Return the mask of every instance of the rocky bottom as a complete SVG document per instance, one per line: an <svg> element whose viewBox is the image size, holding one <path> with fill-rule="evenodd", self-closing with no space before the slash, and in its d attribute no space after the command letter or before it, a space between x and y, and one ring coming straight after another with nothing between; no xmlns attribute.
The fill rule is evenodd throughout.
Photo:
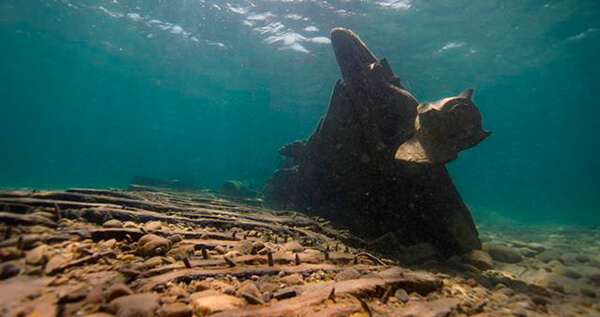
<svg viewBox="0 0 600 317"><path fill-rule="evenodd" d="M347 232L333 229L326 220L292 212L269 210L224 199L203 191L180 191L131 185L126 191L81 189L62 191L0 191L0 231L3 238L0 245L0 316L118 316L122 317L257 316L532 316L543 315L566 316L599 316L600 274L600 231L596 228L541 226L485 227L480 229L485 249L442 261L430 260L418 266L407 267L399 263L344 244L349 236Z"/></svg>

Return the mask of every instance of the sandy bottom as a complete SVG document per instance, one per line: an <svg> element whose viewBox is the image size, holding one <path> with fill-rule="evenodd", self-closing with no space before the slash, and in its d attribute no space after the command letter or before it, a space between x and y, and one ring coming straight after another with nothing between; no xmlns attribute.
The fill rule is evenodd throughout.
<svg viewBox="0 0 600 317"><path fill-rule="evenodd" d="M600 316L600 232L599 228L568 226L480 226L480 235L485 246L480 250L443 260L433 259L411 267L344 244L347 233L332 227L326 221L293 212L268 210L220 198L206 192L176 192L163 189L135 187L126 191L78 189L67 191L24 191L0 192L0 262L0 316L111 316L134 317L157 316L176 317L207 316L589 316Z"/></svg>

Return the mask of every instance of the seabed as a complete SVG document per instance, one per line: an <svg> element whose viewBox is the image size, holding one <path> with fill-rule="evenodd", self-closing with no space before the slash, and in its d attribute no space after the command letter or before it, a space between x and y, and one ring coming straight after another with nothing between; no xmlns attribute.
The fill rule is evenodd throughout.
<svg viewBox="0 0 600 317"><path fill-rule="evenodd" d="M231 200L197 189L174 189L132 185L125 190L72 189L64 191L5 191L0 193L0 230L4 239L0 242L0 316L107 316L136 317L157 316L174 317L197 316L551 316L598 316L600 312L600 257L600 231L596 228L544 226L482 227L479 232L485 247L466 255L430 260L418 265L408 266L365 250L346 245L350 233L335 228L323 219L289 211L268 210L253 205L254 201Z"/></svg>

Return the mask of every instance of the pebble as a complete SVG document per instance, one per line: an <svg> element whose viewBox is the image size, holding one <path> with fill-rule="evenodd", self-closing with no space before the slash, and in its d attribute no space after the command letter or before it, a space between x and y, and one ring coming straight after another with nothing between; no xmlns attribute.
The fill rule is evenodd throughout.
<svg viewBox="0 0 600 317"><path fill-rule="evenodd" d="M88 293L86 297L85 302L89 304L98 304L102 303L104 299L103 290L101 286L97 286L93 288L92 288L90 292Z"/></svg>
<svg viewBox="0 0 600 317"><path fill-rule="evenodd" d="M536 256L538 253L537 251L527 248L518 248L519 252L522 256L531 258Z"/></svg>
<svg viewBox="0 0 600 317"><path fill-rule="evenodd" d="M581 290L580 288L580 293L585 296L591 298L596 298L596 294L595 292L591 290L586 288L582 288Z"/></svg>
<svg viewBox="0 0 600 317"><path fill-rule="evenodd" d="M577 254L575 257L576 260L581 263L587 263L591 261L592 260L590 256L583 254Z"/></svg>
<svg viewBox="0 0 600 317"><path fill-rule="evenodd" d="M23 251L15 247L6 247L8 248L4 248L0 249L0 261L2 262L14 260L22 258L25 254Z"/></svg>
<svg viewBox="0 0 600 317"><path fill-rule="evenodd" d="M228 252L225 254L225 258L226 257L230 259L234 259L232 258L238 257L242 255L242 253L240 253L240 252L236 250L233 250Z"/></svg>
<svg viewBox="0 0 600 317"><path fill-rule="evenodd" d="M472 287L476 287L478 284L478 283L474 278L470 278L466 280L466 284Z"/></svg>
<svg viewBox="0 0 600 317"><path fill-rule="evenodd" d="M159 307L159 297L157 294L147 293L141 293L143 294L138 294L120 297L112 301L107 307L108 312L114 314L118 317L153 317L157 308Z"/></svg>
<svg viewBox="0 0 600 317"><path fill-rule="evenodd" d="M296 273L281 278L280 281L288 285L299 285L304 283L303 278L301 274Z"/></svg>
<svg viewBox="0 0 600 317"><path fill-rule="evenodd" d="M265 246L263 242L258 241L253 243L252 254L256 254L257 253L265 248Z"/></svg>
<svg viewBox="0 0 600 317"><path fill-rule="evenodd" d="M321 251L314 249L306 249L304 252L308 254L315 255L317 255L321 254Z"/></svg>
<svg viewBox="0 0 600 317"><path fill-rule="evenodd" d="M132 295L134 294L132 290L130 288L123 284L115 284L111 286L103 293L104 299L106 303L110 303L111 301L123 296L127 296Z"/></svg>
<svg viewBox="0 0 600 317"><path fill-rule="evenodd" d="M164 305L164 306L157 310L156 315L158 317L191 317L193 314L193 309L187 305L182 303L175 303L173 304Z"/></svg>
<svg viewBox="0 0 600 317"><path fill-rule="evenodd" d="M0 280L5 280L12 277L17 276L20 272L20 267L13 263L9 263L4 265L3 265L1 269L0 270Z"/></svg>
<svg viewBox="0 0 600 317"><path fill-rule="evenodd" d="M343 281L356 279L360 278L360 274L356 269L349 267L351 268L347 268L340 272L336 274L335 279L336 282L340 282Z"/></svg>
<svg viewBox="0 0 600 317"><path fill-rule="evenodd" d="M147 269L148 268L153 268L163 264L163 260L161 256L155 256L150 258L149 258L143 262Z"/></svg>
<svg viewBox="0 0 600 317"><path fill-rule="evenodd" d="M173 244L175 244L182 241L183 239L181 235L177 234L170 236L169 239L172 243Z"/></svg>
<svg viewBox="0 0 600 317"><path fill-rule="evenodd" d="M111 219L103 223L102 226L105 228L123 228L123 223L119 220L115 219Z"/></svg>
<svg viewBox="0 0 600 317"><path fill-rule="evenodd" d="M594 273L596 274L591 274L589 277L590 281L591 281L596 284L600 285L600 273Z"/></svg>
<svg viewBox="0 0 600 317"><path fill-rule="evenodd" d="M554 250L545 250L537 255L537 258L541 261L545 263L547 263L553 260L559 260L559 262L561 258L561 254L558 252Z"/></svg>
<svg viewBox="0 0 600 317"><path fill-rule="evenodd" d="M259 288L261 292L265 293L267 292L272 293L278 290L279 288L277 284L266 282L268 283L262 283Z"/></svg>
<svg viewBox="0 0 600 317"><path fill-rule="evenodd" d="M407 291L401 288L397 290L396 291L394 295L398 300L404 303L408 302L409 301L409 297Z"/></svg>
<svg viewBox="0 0 600 317"><path fill-rule="evenodd" d="M522 261L523 257L518 253L514 250L506 246L497 244L485 244L484 247L493 259L500 262L511 263L518 263Z"/></svg>
<svg viewBox="0 0 600 317"><path fill-rule="evenodd" d="M139 251L142 256L148 256L165 255L169 250L171 246L171 241L165 238L152 234L146 234L139 239L138 243L140 248Z"/></svg>
<svg viewBox="0 0 600 317"><path fill-rule="evenodd" d="M285 243L283 246L286 251L297 253L302 252L304 249L299 242L295 241L292 241Z"/></svg>
<svg viewBox="0 0 600 317"><path fill-rule="evenodd" d="M69 259L66 257L62 255L55 255L50 259L46 265L45 269L45 273L48 274L52 272L57 268L68 263Z"/></svg>
<svg viewBox="0 0 600 317"><path fill-rule="evenodd" d="M551 300L549 298L542 296L534 296L531 298L533 302L537 305L542 305L544 306L550 304Z"/></svg>
<svg viewBox="0 0 600 317"><path fill-rule="evenodd" d="M241 240L243 241L239 241L234 248L234 250L239 252L240 254L247 255L251 254L254 248L252 242L245 240Z"/></svg>
<svg viewBox="0 0 600 317"><path fill-rule="evenodd" d="M556 273L569 278L574 279L578 279L582 277L582 275L576 271L567 267L563 266L559 266L561 267L557 267L555 270Z"/></svg>
<svg viewBox="0 0 600 317"><path fill-rule="evenodd" d="M250 280L243 282L238 289L237 294L239 296L244 293L253 296L257 298L261 298L261 293L260 291L254 282Z"/></svg>
<svg viewBox="0 0 600 317"><path fill-rule="evenodd" d="M546 288L542 286L534 284L530 284L532 285L529 285L529 291L534 294L537 295L547 297L551 297L551 295L550 291Z"/></svg>
<svg viewBox="0 0 600 317"><path fill-rule="evenodd" d="M123 223L123 227L125 228L132 229L138 229L138 225L135 223L131 221L127 221Z"/></svg>
<svg viewBox="0 0 600 317"><path fill-rule="evenodd" d="M212 290L208 290L197 293L191 294L193 309L195 314L201 316L242 307L246 304L245 300L239 298L234 296L219 293Z"/></svg>
<svg viewBox="0 0 600 317"><path fill-rule="evenodd" d="M160 221L149 221L144 225L144 229L148 230L146 231L151 231L160 230L162 229L162 225Z"/></svg>
<svg viewBox="0 0 600 317"><path fill-rule="evenodd" d="M214 288L226 294L233 295L235 295L235 288L229 284L218 280L216 280L212 282L211 283L212 288Z"/></svg>
<svg viewBox="0 0 600 317"><path fill-rule="evenodd" d="M98 244L98 248L102 250L110 250L114 248L117 242L117 240L115 239L109 239Z"/></svg>
<svg viewBox="0 0 600 317"><path fill-rule="evenodd" d="M25 260L26 264L36 266L45 264L48 260L48 246L46 245L41 245L27 252Z"/></svg>

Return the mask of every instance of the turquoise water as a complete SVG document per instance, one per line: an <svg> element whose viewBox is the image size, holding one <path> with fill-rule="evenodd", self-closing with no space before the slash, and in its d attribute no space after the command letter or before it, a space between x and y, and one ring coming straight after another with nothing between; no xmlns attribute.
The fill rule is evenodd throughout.
<svg viewBox="0 0 600 317"><path fill-rule="evenodd" d="M476 216L492 212L507 217L534 222L600 223L600 170L597 165L599 104L595 95L600 89L600 3L595 0L543 1L384 0L376 1L189 1L63 0L59 1L5 0L0 2L0 187L124 187L136 175L165 179L176 179L216 189L225 179L242 179L260 189L280 161L276 150L285 143L307 137L327 108L333 83L340 76L328 38L329 29L338 25L355 30L379 57L386 57L405 85L420 100L435 100L475 86L475 99L484 116L484 126L494 134L477 147L464 153L448 166L457 186Z"/></svg>

